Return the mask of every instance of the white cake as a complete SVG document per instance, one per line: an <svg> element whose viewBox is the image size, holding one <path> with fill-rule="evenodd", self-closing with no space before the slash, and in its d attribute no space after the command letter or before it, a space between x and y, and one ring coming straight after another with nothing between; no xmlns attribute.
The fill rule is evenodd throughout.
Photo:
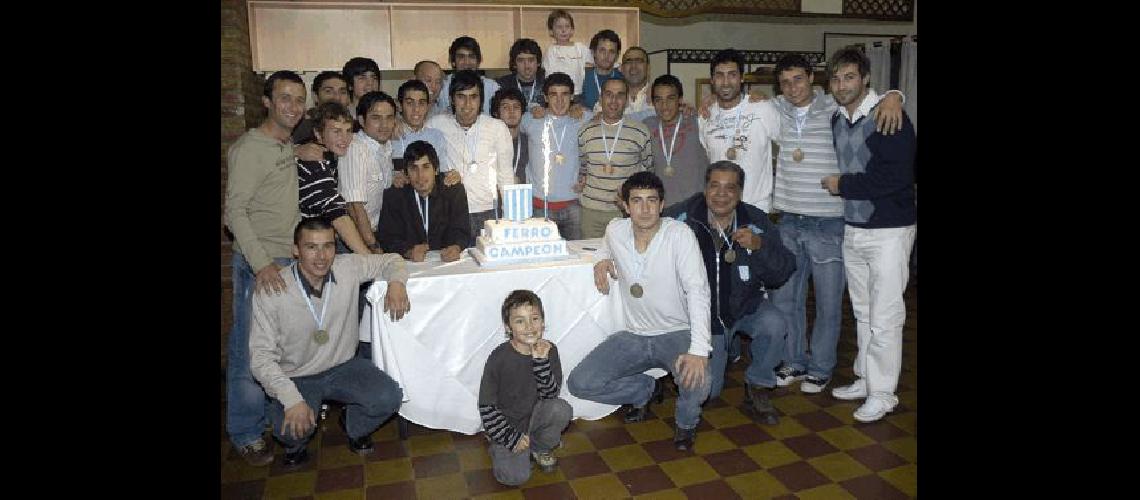
<svg viewBox="0 0 1140 500"><path fill-rule="evenodd" d="M557 226L554 222L540 218L530 218L520 222L505 220L489 220L484 222L483 234L478 237L474 254L477 261L482 265L489 265L548 261L569 258L565 239L560 236Z"/></svg>

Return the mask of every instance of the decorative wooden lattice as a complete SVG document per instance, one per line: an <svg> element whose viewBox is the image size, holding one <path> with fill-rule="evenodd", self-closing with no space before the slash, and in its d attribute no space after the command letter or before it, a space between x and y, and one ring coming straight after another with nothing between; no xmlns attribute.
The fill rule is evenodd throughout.
<svg viewBox="0 0 1140 500"><path fill-rule="evenodd" d="M746 64L752 65L757 64L768 65L777 63L782 56L791 53L797 53L803 56L814 67L826 67L826 56L824 52L782 51L750 50L739 50L744 56ZM711 62L719 50L693 49L666 49L668 63L707 63Z"/></svg>
<svg viewBox="0 0 1140 500"><path fill-rule="evenodd" d="M843 0L843 17L853 17L886 20L913 21L913 0Z"/></svg>

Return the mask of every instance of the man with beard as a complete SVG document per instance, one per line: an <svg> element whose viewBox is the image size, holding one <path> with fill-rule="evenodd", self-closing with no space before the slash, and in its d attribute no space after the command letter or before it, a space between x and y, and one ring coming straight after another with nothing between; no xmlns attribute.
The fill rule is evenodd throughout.
<svg viewBox="0 0 1140 500"><path fill-rule="evenodd" d="M580 104L586 109L594 109L595 104L600 100L605 82L611 79L621 79L625 76L616 68L615 63L621 51L621 39L613 30L606 29L600 31L592 37L589 47L593 55L594 67L586 69L581 94Z"/></svg>

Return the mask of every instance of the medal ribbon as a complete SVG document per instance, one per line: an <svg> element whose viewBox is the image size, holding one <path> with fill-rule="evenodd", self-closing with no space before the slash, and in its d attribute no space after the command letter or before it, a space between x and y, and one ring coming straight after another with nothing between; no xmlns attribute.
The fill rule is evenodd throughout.
<svg viewBox="0 0 1140 500"><path fill-rule="evenodd" d="M331 296L326 295L323 300L321 315L318 317L309 296L306 292L298 272L298 266L293 266L293 273L298 286L314 319L317 324L317 329L319 330L323 329L323 321L328 304L331 300ZM327 286L332 286L332 282L330 281ZM326 288L325 292L330 292Z"/></svg>
<svg viewBox="0 0 1140 500"><path fill-rule="evenodd" d="M531 82L532 86L528 96L526 104L523 111L526 112L533 100L534 93L537 86L537 78ZM520 81L516 78L516 82L521 94L522 85Z"/></svg>
<svg viewBox="0 0 1140 500"><path fill-rule="evenodd" d="M564 124L564 125L556 141L556 153L561 155L561 148L566 130L568 128L568 124ZM551 122L552 124L551 137L554 137L553 127L553 123L556 121L557 117L553 117ZM603 133L604 135L604 128Z"/></svg>
<svg viewBox="0 0 1140 500"><path fill-rule="evenodd" d="M671 166L671 160L673 153L675 143L683 117L684 116L678 116L678 120L674 128L674 133L670 142L668 149L665 148L664 138L662 125L660 121L658 123L658 128L662 149L668 166Z"/></svg>
<svg viewBox="0 0 1140 500"><path fill-rule="evenodd" d="M417 192L413 192L417 198L416 204L417 208L420 212L425 234L425 238L428 233L430 204L430 198L426 196L423 197L424 201L423 207L418 201L420 196ZM428 210L424 210L426 206Z"/></svg>
<svg viewBox="0 0 1140 500"><path fill-rule="evenodd" d="M478 138L479 131L476 123L471 126L471 130L465 132L465 151L468 156L468 166L472 163L476 162L475 157L477 152ZM473 134L467 133L473 130Z"/></svg>
<svg viewBox="0 0 1140 500"><path fill-rule="evenodd" d="M613 145L612 150L609 146L605 133L605 126L610 124L605 123L605 119L601 120L603 125L601 128L603 139L603 146L607 163L612 166L612 157L616 150L616 146L620 137L620 134L624 125L624 118L618 121L618 128Z"/></svg>

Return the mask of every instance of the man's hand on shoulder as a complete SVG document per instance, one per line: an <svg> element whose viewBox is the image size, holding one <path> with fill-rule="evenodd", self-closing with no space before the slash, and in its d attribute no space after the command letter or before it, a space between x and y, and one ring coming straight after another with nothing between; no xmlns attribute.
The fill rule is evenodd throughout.
<svg viewBox="0 0 1140 500"><path fill-rule="evenodd" d="M608 295L609 289L609 277L617 279L616 269L612 259L605 259L595 264L594 269L594 279L596 287L601 294Z"/></svg>
<svg viewBox="0 0 1140 500"><path fill-rule="evenodd" d="M445 173L444 180L444 185L448 187L453 186L460 183L462 179L460 172L456 170L452 170Z"/></svg>
<svg viewBox="0 0 1140 500"><path fill-rule="evenodd" d="M303 145L294 146L294 154L303 161L311 162L322 160L326 149L322 146L314 142L311 142Z"/></svg>
<svg viewBox="0 0 1140 500"><path fill-rule="evenodd" d="M401 282L393 281L388 283L388 286L384 301L384 311L388 313L392 321L399 321L410 309L410 302L407 294L406 285Z"/></svg>
<svg viewBox="0 0 1140 500"><path fill-rule="evenodd" d="M271 263L258 270L255 277L256 281L255 288L255 292L268 293L269 289L273 291L275 295L279 295L285 291L287 285L278 272L283 268L275 262Z"/></svg>
<svg viewBox="0 0 1140 500"><path fill-rule="evenodd" d="M876 124L876 130L881 133L887 135L892 135L897 131L901 130L902 126L902 100L899 93L893 92L889 92L881 99L879 104L875 109L874 117Z"/></svg>

